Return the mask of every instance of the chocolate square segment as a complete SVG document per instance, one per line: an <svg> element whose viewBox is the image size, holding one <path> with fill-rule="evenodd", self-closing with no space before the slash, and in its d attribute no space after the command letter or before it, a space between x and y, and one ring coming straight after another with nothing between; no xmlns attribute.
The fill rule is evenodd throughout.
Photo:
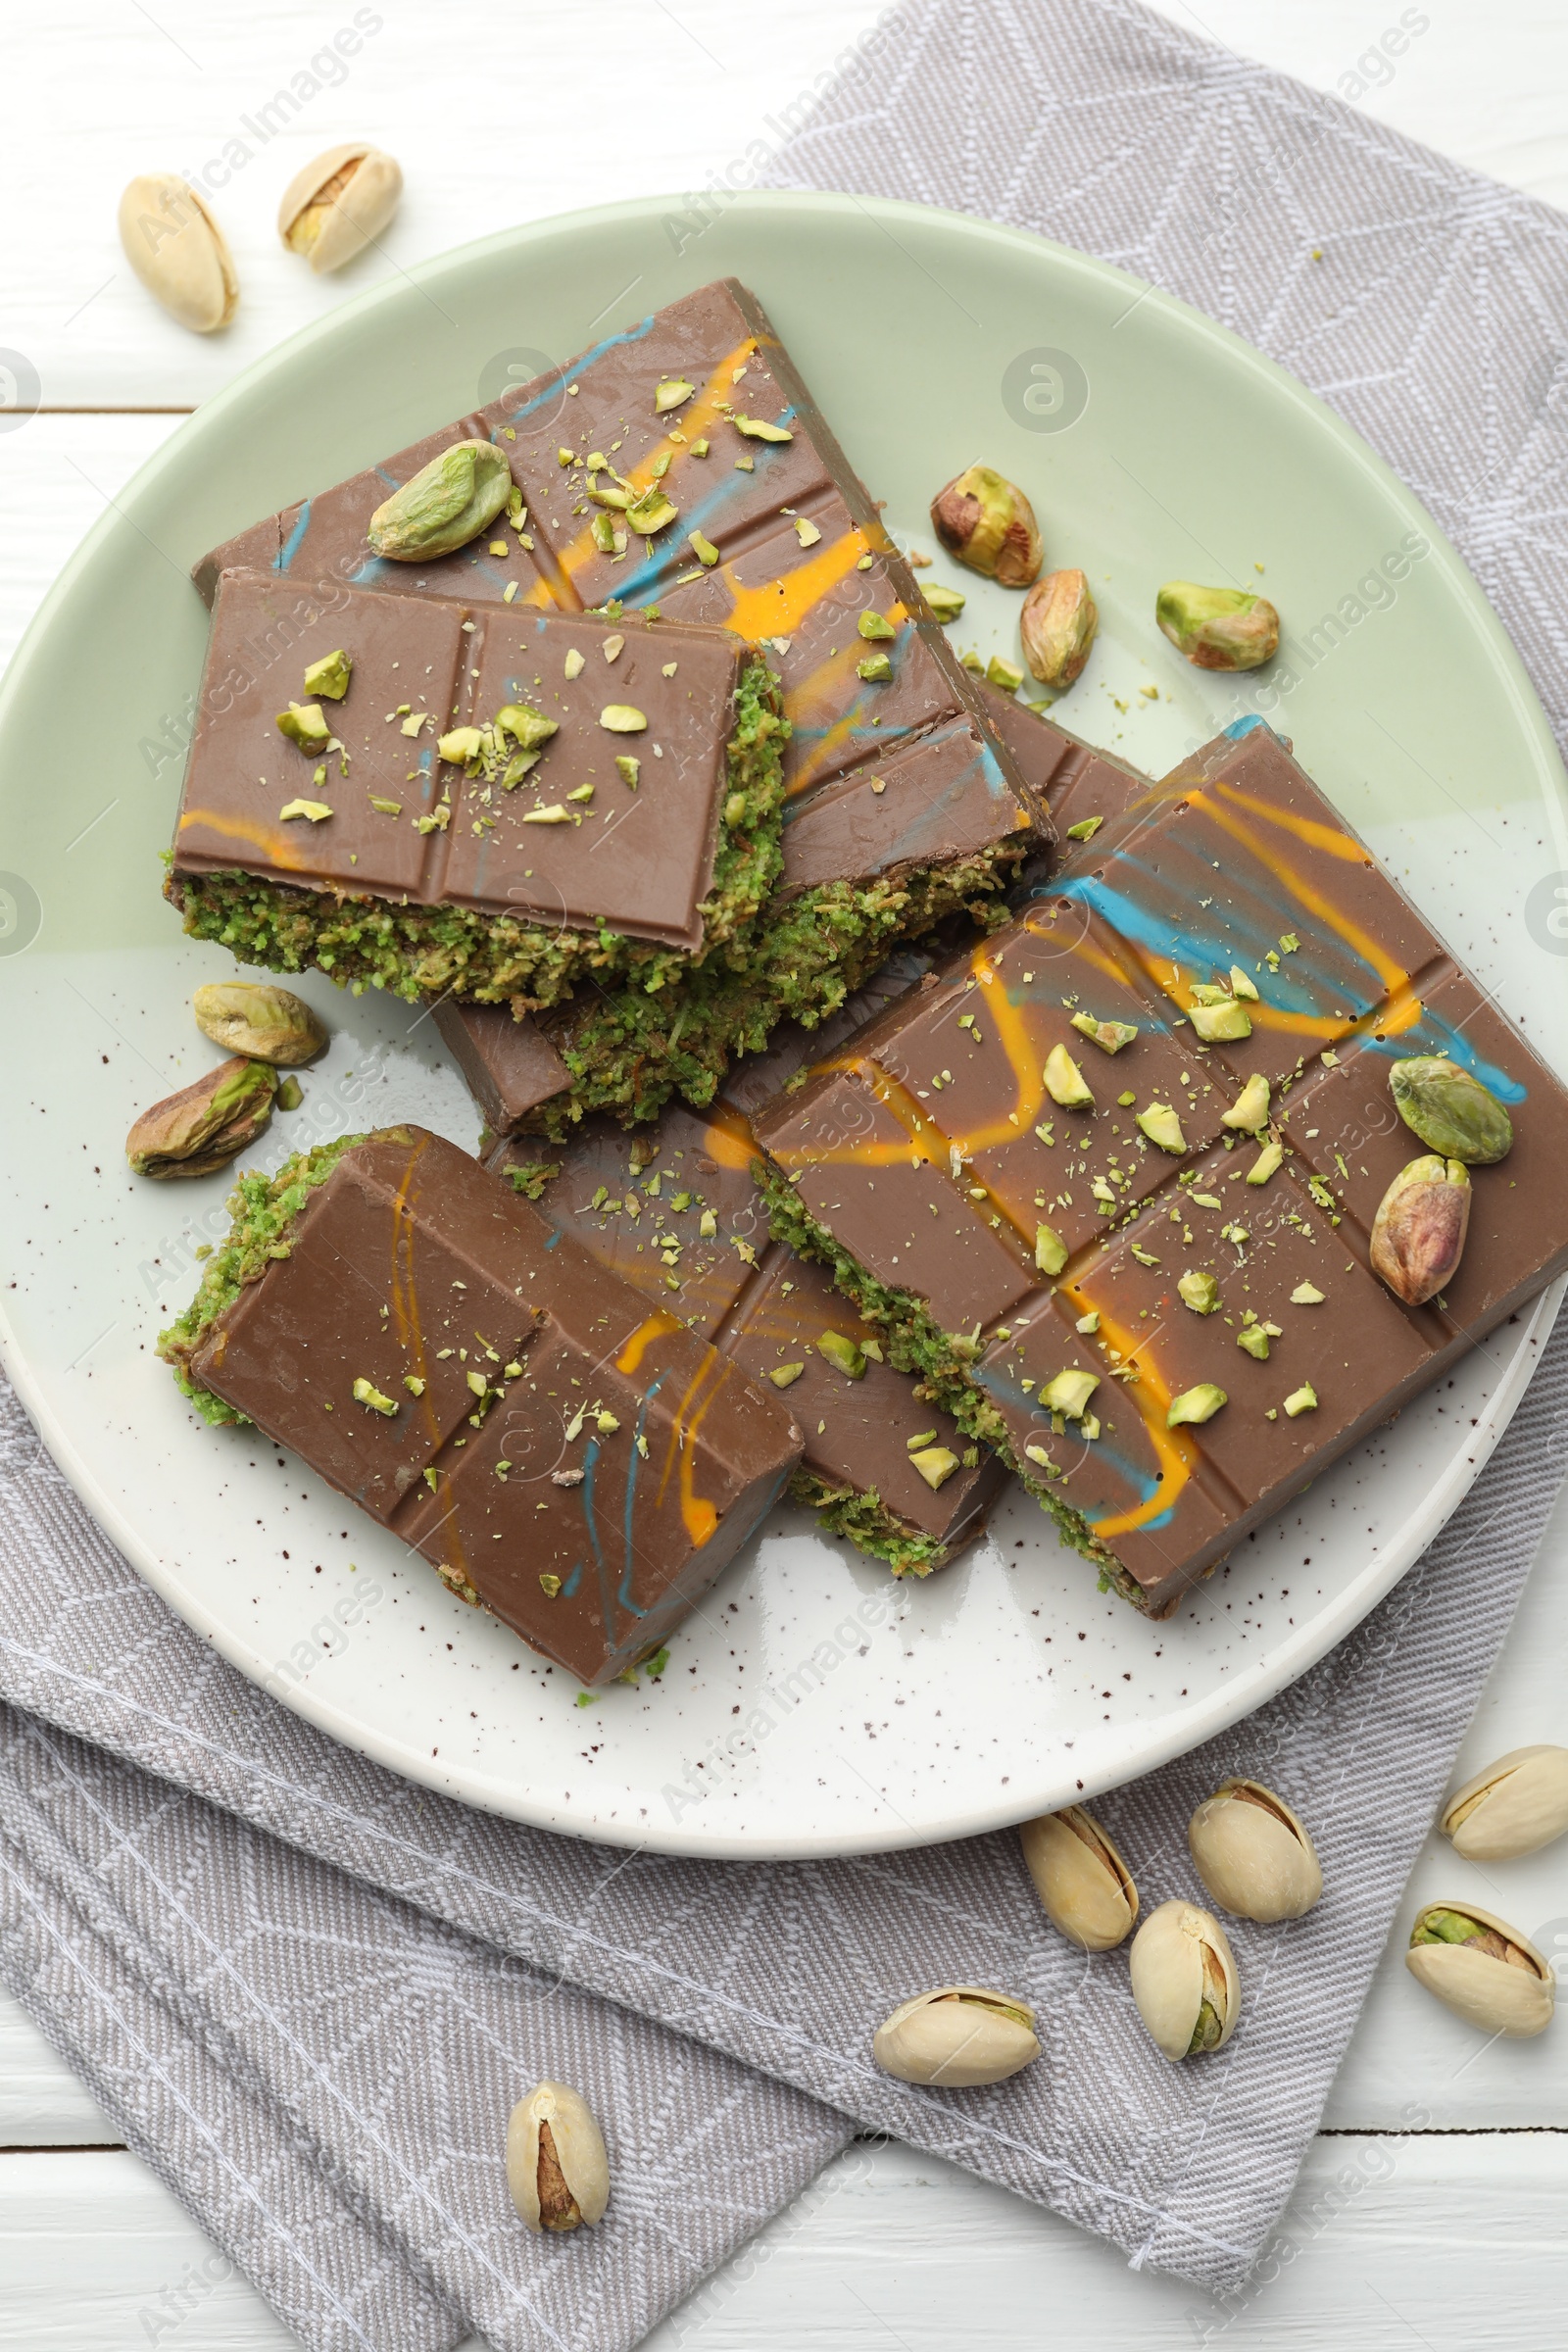
<svg viewBox="0 0 1568 2352"><path fill-rule="evenodd" d="M949 1413L915 1396L912 1380L874 1357L852 1379L817 1344L828 1333L858 1347L878 1336L818 1269L773 1241L751 1174L758 1149L735 1094L747 1091L740 1081L706 1113L676 1107L633 1139L602 1117L583 1120L564 1146L503 1142L486 1164L527 1169L538 1188L540 1209L616 1274L711 1342L759 1382L795 1367L783 1393L805 1435L797 1497L819 1508L869 1496L871 1508L843 1515L844 1532L906 1574L938 1566L978 1534L1006 1474L989 1450L971 1467L961 1461L967 1443ZM769 1054L769 1075L775 1086L822 1041L797 1029ZM956 1462L934 1490L911 1461L914 1439L947 1450Z"/></svg>
<svg viewBox="0 0 1568 2352"><path fill-rule="evenodd" d="M484 1606L588 1684L607 1681L661 1641L710 1586L780 1493L801 1452L790 1410L662 1308L635 1292L466 1155L427 1132L408 1128L351 1146L299 1213L282 1255L209 1326L191 1366L196 1380L283 1443L429 1559L452 1590Z"/></svg>
<svg viewBox="0 0 1568 2352"><path fill-rule="evenodd" d="M693 953L704 944L703 901L711 881L744 647L720 631L369 593L230 570L219 580L206 677L175 835L174 875L239 870L307 891L389 897L428 906L455 906L555 929L609 930ZM452 729L486 724L507 705L525 705L556 728L516 786L471 777L437 748ZM277 712L310 700L302 681L309 662L341 647L354 662L346 697L320 705L342 750L312 756L278 733ZM629 734L601 722L611 706L640 713L646 725ZM330 811L322 818L281 813L300 800ZM614 764L627 754L638 762L633 783Z"/></svg>
<svg viewBox="0 0 1568 2352"><path fill-rule="evenodd" d="M1214 742L1068 854L1017 919L843 1043L805 1086L757 1111L756 1133L789 1186L779 1208L808 1248L837 1247L840 1277L865 1311L939 1355L938 1388L963 1424L996 1445L1056 1516L1065 1536L1142 1605L1160 1612L1306 1480L1377 1426L1568 1264L1568 1095L1425 924L1268 728L1250 721ZM1412 1308L1371 1272L1370 1230L1389 1183L1428 1147L1400 1121L1388 1085L1391 1064L1413 1054L1445 1055L1476 1075L1510 1111L1516 1142L1502 1162L1473 1168L1468 1243L1445 1295ZM1173 1403L1209 1387L1227 1398L1207 1420L1166 1423ZM1044 1073L1070 1058L1090 1102L1054 1101ZM1096 1382L1082 1414L1046 1393L1065 1371ZM1204 1042L1195 1023L1216 992L1227 1036ZM1251 1080L1267 1080L1265 1124L1241 1104ZM1072 1023L1132 1029L1115 1052Z"/></svg>
<svg viewBox="0 0 1568 2352"><path fill-rule="evenodd" d="M513 595L513 611L571 612L614 598L629 611L656 608L668 618L727 627L748 643L762 643L780 677L794 735L785 762L791 809L804 815L851 775L887 790L786 830L785 889L881 876L937 852L950 858L1022 842L1045 815L998 729L997 717L925 607L913 576L753 292L725 278L604 337L574 361L213 551L195 574L209 598L225 565L270 564L285 578L325 578L400 598L461 597L473 612ZM455 441L482 436L505 450L527 515L524 529L485 532L468 547L431 564L387 563L371 556L366 534L371 514L397 485ZM630 527L623 503L657 490L677 513L652 535ZM941 760L905 774L906 755L935 739L947 739ZM893 627L892 639L861 636L862 615ZM672 407L658 407L663 383L692 386ZM742 420L788 434L781 442L746 432Z"/></svg>

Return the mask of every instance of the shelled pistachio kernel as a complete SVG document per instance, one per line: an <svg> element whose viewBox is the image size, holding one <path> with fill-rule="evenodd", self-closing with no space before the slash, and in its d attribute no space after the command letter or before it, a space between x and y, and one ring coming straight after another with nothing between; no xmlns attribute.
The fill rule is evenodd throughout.
<svg viewBox="0 0 1568 2352"><path fill-rule="evenodd" d="M1240 1987L1234 1958L1223 1931L1210 1913L1177 1898L1160 1905L1140 1928L1129 1956L1129 1973L1135 2005L1157 2046L1173 2063L1225 2046L1234 2029L1240 2012Z"/></svg>
<svg viewBox="0 0 1568 2352"><path fill-rule="evenodd" d="M1123 1941L1137 1921L1139 1902L1132 1875L1107 1834L1083 1807L1070 1806L1020 1825L1019 1836L1025 1861L1046 1913L1059 1933L1084 1951L1109 1950Z"/></svg>
<svg viewBox="0 0 1568 2352"><path fill-rule="evenodd" d="M592 2113L575 2089L546 2080L513 2109L508 2125L506 2154L508 2184L514 2206L528 2230L538 2233L565 2233L601 2221L611 2196L609 2163L602 2132Z"/></svg>
<svg viewBox="0 0 1568 2352"><path fill-rule="evenodd" d="M1479 1772L1450 1798L1441 1814L1440 1828L1463 1857L1478 1861L1514 1859L1541 1849L1568 1832L1568 1747L1542 1743L1508 1751Z"/></svg>
<svg viewBox="0 0 1568 2352"><path fill-rule="evenodd" d="M1543 2032L1551 2021L1554 2008L1554 1980L1548 1964L1519 1932L1489 1912L1470 1904L1433 1903L1418 1912L1405 1957L1406 1966L1420 1984L1459 2016L1486 2034L1527 2039Z"/></svg>
<svg viewBox="0 0 1568 2352"><path fill-rule="evenodd" d="M1196 1809L1189 1826L1189 1844L1196 1869L1212 1900L1233 1914L1266 1924L1300 1917L1314 1906L1322 1891L1322 1872L1310 1837L1295 1812L1270 1789L1246 1779L1229 1779Z"/></svg>
<svg viewBox="0 0 1568 2352"><path fill-rule="evenodd" d="M192 1000L195 1020L202 1033L230 1053L275 1065L296 1066L307 1062L323 1050L327 1042L326 1030L312 1009L294 993L274 985L238 982L208 983L197 989Z"/></svg>
<svg viewBox="0 0 1568 2352"><path fill-rule="evenodd" d="M1399 1116L1431 1152L1471 1165L1494 1164L1508 1154L1513 1139L1511 1118L1497 1098L1472 1073L1444 1056L1414 1056L1393 1063L1389 1082Z"/></svg>
<svg viewBox="0 0 1568 2352"><path fill-rule="evenodd" d="M1033 509L1022 491L994 468L972 465L938 491L930 510L932 525L945 549L970 567L1007 587L1026 587L1037 578L1044 550Z"/></svg>

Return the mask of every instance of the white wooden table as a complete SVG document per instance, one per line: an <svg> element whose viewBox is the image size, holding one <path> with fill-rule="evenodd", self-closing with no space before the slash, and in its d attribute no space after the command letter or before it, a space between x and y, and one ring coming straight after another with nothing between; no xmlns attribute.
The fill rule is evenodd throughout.
<svg viewBox="0 0 1568 2352"><path fill-rule="evenodd" d="M542 0L507 13L501 68L475 46L480 21L409 0L384 0L340 87L323 89L216 200L238 260L245 307L225 337L198 342L156 313L125 267L113 232L119 189L138 170L198 167L316 56L353 9L274 0L59 0L54 7L6 11L8 107L0 178L0 345L24 353L42 380L40 413L0 437L0 659L8 658L49 581L102 508L197 401L349 289L499 225L623 195L697 189L769 126L878 13L874 0L782 0L743 10L716 0ZM1271 2256L1249 2293L1224 2307L1169 2279L1129 2274L1110 2250L1030 2206L906 2149L859 2144L651 2341L669 2348L944 2346L1176 2347L1224 2339L1231 2352L1355 2343L1364 2352L1461 2342L1472 2352L1561 2342L1568 2292L1568 2023L1535 2044L1485 2044L1419 1993L1390 1951ZM176 2339L181 2352L286 2346L292 2341L136 2160L13 2005L0 1996L0 2343L91 2352ZM1568 205L1568 17L1559 0L1435 0L1413 12L1391 0L1164 0L1167 15L1326 88L1341 88L1390 25L1429 20L1363 102L1367 111L1547 201ZM383 262L318 283L275 246L271 215L295 165L343 135L369 135L405 162L410 191ZM1560 1508L1465 1753L1475 1764L1505 1747L1568 1732L1560 1664L1568 1622L1568 1508ZM1568 1956L1568 1847L1482 1882L1432 1842L1411 1893L1468 1893ZM584 137L581 106L602 123L636 94L637 138ZM479 78L495 95L475 119Z"/></svg>

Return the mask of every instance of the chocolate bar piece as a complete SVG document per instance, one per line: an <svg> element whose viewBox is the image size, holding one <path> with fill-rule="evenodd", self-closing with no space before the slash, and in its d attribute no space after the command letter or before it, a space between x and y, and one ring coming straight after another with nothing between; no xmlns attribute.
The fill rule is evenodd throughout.
<svg viewBox="0 0 1568 2352"><path fill-rule="evenodd" d="M779 1237L825 1259L864 1314L889 1333L892 1361L917 1369L971 1435L996 1446L1108 1581L1156 1614L1337 1455L1366 1436L1568 1264L1568 1093L1501 1018L1261 721L1246 721L1204 749L1072 858L1012 926L948 966L937 985L890 1008L796 1093L779 1096L753 1122L773 1165L764 1180ZM1441 1054L1477 1077L1511 1113L1515 1143L1500 1164L1474 1167L1468 1242L1445 1292L1407 1306L1371 1272L1370 1228L1390 1181L1429 1148L1399 1120L1388 1074L1398 1059Z"/></svg>
<svg viewBox="0 0 1568 2352"><path fill-rule="evenodd" d="M341 982L368 982L414 999L454 988L484 1001L552 1002L583 975L637 970L643 986L668 976L750 921L777 877L782 738L775 688L763 662L721 631L383 596L235 570L220 577L197 726L187 766L168 889L194 935L220 939L245 960L291 972L317 962ZM313 703L304 681L310 664L340 651L352 666L340 698ZM279 708L298 733L305 716L331 731L332 750L311 732L303 745L278 729Z"/></svg>
<svg viewBox="0 0 1568 2352"><path fill-rule="evenodd" d="M1150 804L1154 787L1150 776L1067 734L1040 711L983 680L976 683L1000 734L1037 803L1046 808L1054 840L1045 845L1043 855L1072 855L1074 842L1092 840L1102 829Z"/></svg>
<svg viewBox="0 0 1568 2352"><path fill-rule="evenodd" d="M197 567L204 594L236 562L415 599L460 595L474 606L514 594L514 612L613 607L723 626L761 646L779 677L790 724L781 892L775 907L699 990L628 988L579 1005L551 1035L571 1070L576 1107L647 1117L677 1088L705 1102L735 1050L753 1052L777 1021L830 1012L901 939L921 935L957 907L994 908L1044 821L996 726L754 295L731 279L707 286L598 344L574 363L225 544ZM389 563L370 554L365 531L390 490L459 438L487 438L506 450L527 518L496 558L487 538L426 564Z"/></svg>
<svg viewBox="0 0 1568 2352"><path fill-rule="evenodd" d="M883 1361L881 1337L855 1312L816 1265L795 1258L771 1238L751 1171L758 1152L742 1103L768 1098L816 1048L828 1048L869 1016L873 993L886 1003L919 977L912 957L901 957L816 1039L792 1029L762 1062L733 1073L723 1101L705 1113L671 1105L657 1125L630 1138L603 1116L586 1120L544 1159L515 1138L495 1145L485 1164L513 1178L542 1211L614 1272L732 1357L753 1378L782 1388L804 1433L804 1456L791 1484L792 1498L817 1511L822 1524L902 1574L927 1575L977 1537L1006 1475L993 1453L968 1442L948 1413L917 1397L911 1381ZM468 1053L485 1063L501 1058L481 1029L488 1015L464 1007L457 1018L481 1034Z"/></svg>
<svg viewBox="0 0 1568 2352"><path fill-rule="evenodd" d="M753 1533L798 1463L802 1442L787 1401L755 1385L668 1310L640 1296L456 1147L415 1127L330 1145L287 1163L277 1175L241 1178L232 1237L210 1260L195 1303L159 1344L184 1389L211 1421L250 1419L429 1560L454 1593L494 1613L533 1645L593 1686L657 1649Z"/></svg>

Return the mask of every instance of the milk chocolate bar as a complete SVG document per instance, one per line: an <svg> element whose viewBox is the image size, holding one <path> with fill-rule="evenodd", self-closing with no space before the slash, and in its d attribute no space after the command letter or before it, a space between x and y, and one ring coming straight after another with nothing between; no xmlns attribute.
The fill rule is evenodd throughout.
<svg viewBox="0 0 1568 2352"><path fill-rule="evenodd" d="M723 279L601 341L575 362L226 543L197 568L206 595L228 564L262 565L413 599L460 595L474 607L512 595L514 612L606 607L723 625L761 647L779 677L790 723L781 894L768 921L752 928L689 1004L680 990L630 989L590 1001L553 1042L571 1067L577 1106L649 1117L676 1087L704 1102L734 1049L753 1051L776 1021L830 1012L902 938L921 935L957 907L994 908L1044 820L990 714L920 597L914 580L755 298L743 285ZM486 438L506 450L525 515L515 529L424 564L391 563L369 553L366 527L390 491L459 438ZM663 512L672 516L639 535L629 517Z"/></svg>
<svg viewBox="0 0 1568 2352"><path fill-rule="evenodd" d="M778 1041L764 1061L734 1071L721 1102L703 1113L672 1104L655 1126L629 1137L604 1116L587 1119L546 1157L514 1137L494 1145L485 1164L512 1177L540 1209L608 1267L735 1360L753 1379L781 1388L802 1429L805 1449L790 1492L830 1529L905 1575L925 1576L977 1537L1006 1476L996 1456L967 1440L947 1412L916 1396L913 1383L883 1361L883 1339L848 1303L817 1265L794 1257L771 1237L751 1171L758 1152L743 1106L769 1098L817 1044L830 1047L869 1015L873 993L886 1003L918 978L914 957L902 956L815 1041L797 1029ZM469 1060L497 1063L504 1086L507 1042L487 1036L488 1013L464 1006L450 1026L469 1026Z"/></svg>
<svg viewBox="0 0 1568 2352"><path fill-rule="evenodd" d="M780 928L770 922L757 948L761 970L753 978L743 958L727 957L700 975L690 975L662 1000L630 990L612 990L523 1023L509 1040L484 1017L490 1045L481 1062L475 1056L469 1008L445 1007L436 1017L497 1134L527 1130L562 1141L585 1101L610 1105L620 1116L652 1116L674 1083L695 1104L709 1101L738 1057L764 1050L774 1019L800 1006L804 982L815 980L800 954L801 925L791 922L786 905ZM1105 823L1143 806L1153 788L1150 778L1066 734L1043 715L981 681L978 688L1039 809L1047 810L1057 839L1071 851L1073 829L1091 839ZM858 949L841 966L841 981L859 995L881 950L881 927L869 925ZM1031 862L1046 870L1055 850L1044 833L1034 842ZM982 922L992 919L987 901L979 897L965 910ZM897 919L907 934L928 929L904 908ZM933 926L950 912L951 886L931 912ZM920 757L928 761L947 755L935 745ZM848 818L853 804L839 802L840 814ZM962 787L955 787L955 802L964 806ZM940 822L940 798L930 820Z"/></svg>
<svg viewBox="0 0 1568 2352"><path fill-rule="evenodd" d="M753 1533L800 1460L801 1436L785 1398L757 1387L668 1309L638 1294L457 1148L416 1127L334 1143L238 1185L232 1235L209 1262L196 1302L159 1344L185 1392L212 1422L250 1419L427 1559L459 1598L485 1607L588 1685L604 1683L658 1648Z"/></svg>
<svg viewBox="0 0 1568 2352"><path fill-rule="evenodd" d="M1429 929L1268 728L1244 720L1071 856L1010 927L948 965L934 985L891 1007L813 1075L756 1115L776 1235L825 1261L864 1315L888 1333L892 1361L919 1372L972 1437L996 1446L1107 1581L1157 1614L1325 1465L1366 1436L1568 1264L1568 1095ZM1429 1303L1407 1305L1372 1272L1371 1226L1391 1180L1429 1147L1400 1120L1389 1080L1397 1061L1439 1055L1480 1080L1512 1118L1514 1146L1497 1164L1472 1167L1470 1230L1456 1273Z"/></svg>
<svg viewBox="0 0 1568 2352"><path fill-rule="evenodd" d="M454 989L487 1002L550 1003L582 976L636 971L645 986L724 942L754 915L777 877L783 729L767 665L723 631L388 596L231 570L220 576L196 731L185 777L168 890L194 935L221 940L246 961L291 972L317 962L340 981L377 985L414 999ZM312 701L306 673L336 653L346 659L324 697Z"/></svg>

